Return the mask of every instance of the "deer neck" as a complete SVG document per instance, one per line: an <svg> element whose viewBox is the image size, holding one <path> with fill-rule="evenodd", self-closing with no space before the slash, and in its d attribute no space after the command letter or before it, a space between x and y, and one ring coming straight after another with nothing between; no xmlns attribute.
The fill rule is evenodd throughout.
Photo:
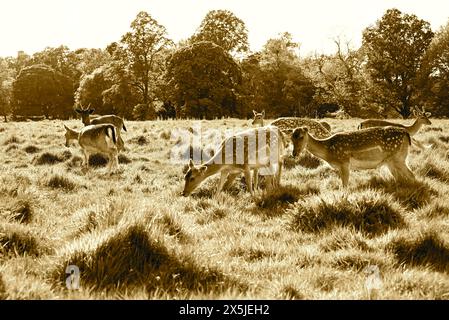
<svg viewBox="0 0 449 320"><path fill-rule="evenodd" d="M82 121L85 126L90 125L90 117L88 114L87 116L83 116L82 119Z"/></svg>
<svg viewBox="0 0 449 320"><path fill-rule="evenodd" d="M413 124L407 127L407 130L411 136L415 135L418 132L422 125L422 123L418 117Z"/></svg>
<svg viewBox="0 0 449 320"><path fill-rule="evenodd" d="M309 134L308 136L308 140L306 148L311 153L315 156L325 160L327 161L328 159L328 154L327 147L324 141L323 141L316 139Z"/></svg>
<svg viewBox="0 0 449 320"><path fill-rule="evenodd" d="M69 132L69 139L72 140L78 140L80 132L79 132L75 130L71 129L67 132Z"/></svg>
<svg viewBox="0 0 449 320"><path fill-rule="evenodd" d="M219 172L223 167L223 165L217 164L210 161L205 164L205 165L207 168L205 172L204 173L204 178L207 178Z"/></svg>

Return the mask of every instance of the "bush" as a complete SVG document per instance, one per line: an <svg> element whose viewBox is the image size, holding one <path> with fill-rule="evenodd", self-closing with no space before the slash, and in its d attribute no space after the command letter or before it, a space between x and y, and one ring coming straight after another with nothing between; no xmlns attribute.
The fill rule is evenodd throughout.
<svg viewBox="0 0 449 320"><path fill-rule="evenodd" d="M41 240L28 230L28 229L21 225L12 223L4 223L0 225L0 256L9 254L10 255L27 255L38 256L41 252L46 251L40 245Z"/></svg>

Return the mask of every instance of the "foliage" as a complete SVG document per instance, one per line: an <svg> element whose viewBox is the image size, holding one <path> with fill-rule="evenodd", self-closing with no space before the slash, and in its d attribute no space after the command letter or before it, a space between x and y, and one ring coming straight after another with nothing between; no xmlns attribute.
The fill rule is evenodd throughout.
<svg viewBox="0 0 449 320"><path fill-rule="evenodd" d="M37 116L41 115L45 115L46 117L65 118L69 117L72 113L73 98L73 83L70 78L60 73L45 65L32 65L34 66L23 68L13 83L13 113L17 115Z"/></svg>
<svg viewBox="0 0 449 320"><path fill-rule="evenodd" d="M428 22L420 19L414 15L404 14L396 9L389 9L376 24L365 29L363 33L363 45L367 58L367 69L373 81L376 96L384 105L388 105L405 118L410 117L411 109L415 104L414 98L416 93L419 89L417 85L417 75L421 67L424 55L433 37L433 33Z"/></svg>
<svg viewBox="0 0 449 320"><path fill-rule="evenodd" d="M168 59L167 64L167 70L165 76L169 93L169 100L173 101L180 107L176 116L186 117L185 116L210 119L216 117L227 116L231 116L236 113L235 93L241 81L241 70L239 66L231 56L219 46L211 42L204 41L195 43L189 46L183 47L174 52Z"/></svg>
<svg viewBox="0 0 449 320"><path fill-rule="evenodd" d="M246 53L249 49L247 29L244 22L233 14L230 10L212 10L206 15L196 33L191 37L190 42L193 43L203 41L210 41L222 47L226 51L231 54L238 53Z"/></svg>

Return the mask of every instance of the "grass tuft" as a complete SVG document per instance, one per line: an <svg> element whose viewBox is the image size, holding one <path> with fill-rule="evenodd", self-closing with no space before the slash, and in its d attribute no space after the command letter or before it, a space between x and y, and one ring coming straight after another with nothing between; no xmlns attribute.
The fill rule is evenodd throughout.
<svg viewBox="0 0 449 320"><path fill-rule="evenodd" d="M38 256L42 252L48 252L39 244L43 241L37 237L24 226L14 223L2 223L0 226L0 257L4 255L14 255L18 256L25 255Z"/></svg>
<svg viewBox="0 0 449 320"><path fill-rule="evenodd" d="M27 153L32 154L36 153L40 151L40 148L37 147L33 145L29 145L25 147L24 150Z"/></svg>
<svg viewBox="0 0 449 320"><path fill-rule="evenodd" d="M441 272L449 273L449 244L442 240L436 232L429 231L421 234L406 237L404 236L397 239L392 242L389 247L395 255L399 264L406 264L412 266L425 266Z"/></svg>
<svg viewBox="0 0 449 320"><path fill-rule="evenodd" d="M347 227L352 227L368 236L375 236L386 232L390 229L403 227L405 224L403 217L403 209L399 206L390 198L384 195L377 193L369 192L367 193L358 193L350 195L335 196L330 199L325 199L318 197L310 198L306 200L298 201L289 211L293 216L292 226L294 230L298 230L315 233L338 226Z"/></svg>
<svg viewBox="0 0 449 320"><path fill-rule="evenodd" d="M88 161L90 166L95 167L102 167L106 166L108 162L108 158L102 154L98 153L97 153L89 156L89 160Z"/></svg>
<svg viewBox="0 0 449 320"><path fill-rule="evenodd" d="M27 223L31 222L33 215L34 212L32 202L33 200L30 198L22 198L24 199L19 199L14 202L10 208L11 216L13 219L21 223Z"/></svg>
<svg viewBox="0 0 449 320"><path fill-rule="evenodd" d="M147 230L141 225L131 225L116 232L108 237L102 236L97 244L91 244L89 249L80 241L72 246L61 258L59 265L52 273L58 283L65 278L65 266L70 265L75 265L79 267L81 272L81 282L86 284L96 290L116 290L127 289L131 286L144 286L149 293L157 290L169 293L177 293L184 290L208 291L222 288L224 276L214 270L195 265L189 257L179 257L168 250L162 241L150 237Z"/></svg>
<svg viewBox="0 0 449 320"><path fill-rule="evenodd" d="M130 158L123 154L119 154L118 156L118 160L119 164L128 164L132 162L132 160Z"/></svg>
<svg viewBox="0 0 449 320"><path fill-rule="evenodd" d="M53 189L61 189L65 191L72 191L77 187L77 183L66 177L62 176L58 174L53 174L48 180L46 184L49 187Z"/></svg>
<svg viewBox="0 0 449 320"><path fill-rule="evenodd" d="M33 162L37 165L53 165L58 163L63 162L63 159L59 156L49 152L46 152L36 157L35 158Z"/></svg>
<svg viewBox="0 0 449 320"><path fill-rule="evenodd" d="M3 145L16 144L20 144L21 142L21 140L14 135L6 139L3 143Z"/></svg>

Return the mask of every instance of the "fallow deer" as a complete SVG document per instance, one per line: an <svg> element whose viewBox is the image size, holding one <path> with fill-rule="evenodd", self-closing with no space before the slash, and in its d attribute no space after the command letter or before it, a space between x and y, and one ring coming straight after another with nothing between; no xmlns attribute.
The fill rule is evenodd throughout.
<svg viewBox="0 0 449 320"><path fill-rule="evenodd" d="M69 147L70 141L77 140L84 154L84 166L89 167L89 155L92 153L99 153L106 154L109 160L108 162L109 172L112 172L112 168L118 169L118 154L116 134L116 127L111 124L100 124L96 125L89 125L84 127L79 131L74 130L64 125L66 131L65 135L66 141L66 147Z"/></svg>
<svg viewBox="0 0 449 320"><path fill-rule="evenodd" d="M377 127L392 126L404 128L408 132L412 138L412 143L419 147L419 148L423 149L424 147L421 142L413 138L413 137L420 129L423 125L430 125L432 124L429 118L432 114L430 112L426 112L424 106L421 111L417 108L413 109L413 114L416 118L413 124L409 125L405 125L398 123L391 122L383 120L372 119L361 122L358 128L363 129L371 127Z"/></svg>
<svg viewBox="0 0 449 320"><path fill-rule="evenodd" d="M127 131L124 122L122 118L115 115L107 115L99 116L95 118L91 119L91 114L96 110L90 108L90 104L86 109L80 103L80 108L75 109L76 112L81 115L82 121L85 126L89 125L104 124L110 124L114 125L117 129L118 147L119 152L124 149L124 142L121 136L121 129L123 128L124 131Z"/></svg>
<svg viewBox="0 0 449 320"><path fill-rule="evenodd" d="M192 160L190 160L188 170L184 177L185 181L184 189L182 193L183 196L188 196L207 178L217 173L221 174L216 193L218 194L222 189L224 184L230 182L228 177L235 178L239 173L244 172L247 189L254 196L251 175L251 169L269 168L276 173L276 184L279 185L281 176L282 166L282 155L284 151L284 138L281 132L275 126L265 126L267 127L249 129L235 134L223 140L211 159L203 165L195 166Z"/></svg>
<svg viewBox="0 0 449 320"><path fill-rule="evenodd" d="M294 145L293 156L295 157L305 149L314 155L326 161L333 167L338 170L344 188L348 185L350 169L373 169L383 165L387 166L394 178L398 179L415 180L414 175L408 167L406 161L408 154L408 150L411 140L409 133L403 128L388 126L390 127L375 127L356 131L337 133L325 139L317 139L310 135L307 127L301 127L294 130L291 138Z"/></svg>

